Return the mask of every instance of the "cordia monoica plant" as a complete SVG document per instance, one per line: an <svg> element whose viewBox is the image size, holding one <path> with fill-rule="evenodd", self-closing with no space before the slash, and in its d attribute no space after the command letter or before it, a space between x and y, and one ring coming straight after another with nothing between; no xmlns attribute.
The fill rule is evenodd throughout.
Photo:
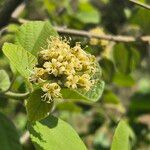
<svg viewBox="0 0 150 150"><path fill-rule="evenodd" d="M3 52L8 59L10 63L12 70L14 74L19 73L23 77L23 81L26 85L26 93L15 93L9 90L9 84L8 89L3 91L3 95L13 99L24 100L24 104L26 108L27 113L28 125L28 131L29 129L31 139L37 149L54 150L61 150L65 149L72 150L85 150L86 148L81 140L78 135L69 124L62 120L54 116L55 107L60 103L64 103L67 101L87 103L93 103L99 100L102 94L104 87L104 83L101 77L101 69L95 57L87 52L81 47L81 43L77 42L74 46L71 46L70 39L63 38L58 35L49 22L35 21L31 21L21 26L16 34L15 43L4 43L3 48Z"/></svg>

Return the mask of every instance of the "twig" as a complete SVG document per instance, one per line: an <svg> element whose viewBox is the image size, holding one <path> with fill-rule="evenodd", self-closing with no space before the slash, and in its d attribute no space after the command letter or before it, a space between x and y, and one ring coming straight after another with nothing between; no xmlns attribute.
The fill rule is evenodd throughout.
<svg viewBox="0 0 150 150"><path fill-rule="evenodd" d="M11 16L17 18L20 16L20 15L24 10L26 6L26 3L24 2L20 4L15 10L12 14Z"/></svg>
<svg viewBox="0 0 150 150"><path fill-rule="evenodd" d="M135 42L139 41L144 42L149 42L150 40L150 36L142 36L137 38L132 36L128 36L118 35L117 36L113 35L101 35L93 34L87 31L79 30L72 29L68 29L60 27L54 27L57 31L58 33L63 34L78 36L86 37L91 38L103 39L105 40L119 42L126 42L124 43L128 42L126 43L131 42Z"/></svg>
<svg viewBox="0 0 150 150"><path fill-rule="evenodd" d="M23 93L14 93L10 91L9 91L5 93L1 93L1 96L8 96L6 97L11 98L17 100L23 100L29 97L30 93L29 92Z"/></svg>
<svg viewBox="0 0 150 150"><path fill-rule="evenodd" d="M109 34L101 35L93 34L87 31L81 30L69 29L62 27L54 27L56 31L60 34L69 35L77 36L81 37L94 38L105 40L119 42L129 43L132 42L140 42L138 41L148 43L150 42L150 35L138 37L129 36L121 35L107 35ZM28 22L31 20L27 20L20 18L11 18L11 21L16 23L23 24Z"/></svg>
<svg viewBox="0 0 150 150"><path fill-rule="evenodd" d="M142 3L136 0L128 0L131 2L137 5L146 9L150 10L150 5Z"/></svg>

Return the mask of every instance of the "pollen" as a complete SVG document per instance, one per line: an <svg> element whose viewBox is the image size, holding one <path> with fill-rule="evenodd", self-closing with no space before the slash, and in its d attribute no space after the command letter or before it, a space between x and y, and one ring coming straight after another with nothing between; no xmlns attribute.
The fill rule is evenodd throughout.
<svg viewBox="0 0 150 150"><path fill-rule="evenodd" d="M48 45L46 49L43 49L39 52L38 57L38 64L34 67L33 72L30 77L30 81L37 84L40 83L41 88L45 94L42 96L42 100L48 102L50 102L57 98L61 98L61 89L64 88L79 89L83 89L87 91L89 91L93 85L94 81L93 83L92 77L96 72L97 71L96 66L96 58L92 55L87 53L81 48L81 44L80 43L76 43L74 47L70 47L70 43L67 39L63 39L58 37L50 37L47 41Z"/></svg>

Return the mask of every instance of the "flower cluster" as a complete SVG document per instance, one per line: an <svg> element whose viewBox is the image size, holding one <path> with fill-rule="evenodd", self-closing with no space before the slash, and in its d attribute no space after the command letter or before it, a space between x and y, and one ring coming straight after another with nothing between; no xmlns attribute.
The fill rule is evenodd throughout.
<svg viewBox="0 0 150 150"><path fill-rule="evenodd" d="M47 48L40 51L38 55L38 64L34 67L33 72L30 77L30 82L40 84L42 89L45 94L41 98L45 101L50 102L54 99L59 98L61 98L60 89L65 87L74 89L81 88L87 91L89 91L91 87L94 83L94 80L91 79L91 76L97 71L96 66L96 61L94 56L90 54L87 54L81 47L80 43L76 43L75 47L70 47L70 42L65 39L64 39L57 37L51 37L48 41L47 39L48 44Z"/></svg>
<svg viewBox="0 0 150 150"><path fill-rule="evenodd" d="M90 40L90 44L93 45L99 45L103 47L107 46L109 42L106 40L100 40L95 38L91 38ZM97 27L92 29L89 31L89 32L93 34L100 35L104 35L105 33L103 28Z"/></svg>

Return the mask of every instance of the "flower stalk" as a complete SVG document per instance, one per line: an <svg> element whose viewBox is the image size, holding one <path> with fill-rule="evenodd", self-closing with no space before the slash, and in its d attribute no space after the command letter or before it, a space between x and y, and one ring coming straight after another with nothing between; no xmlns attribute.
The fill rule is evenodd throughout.
<svg viewBox="0 0 150 150"><path fill-rule="evenodd" d="M9 91L7 92L2 94L2 96L5 96L12 99L19 100L23 100L29 97L30 93L29 92L23 93L16 93Z"/></svg>

